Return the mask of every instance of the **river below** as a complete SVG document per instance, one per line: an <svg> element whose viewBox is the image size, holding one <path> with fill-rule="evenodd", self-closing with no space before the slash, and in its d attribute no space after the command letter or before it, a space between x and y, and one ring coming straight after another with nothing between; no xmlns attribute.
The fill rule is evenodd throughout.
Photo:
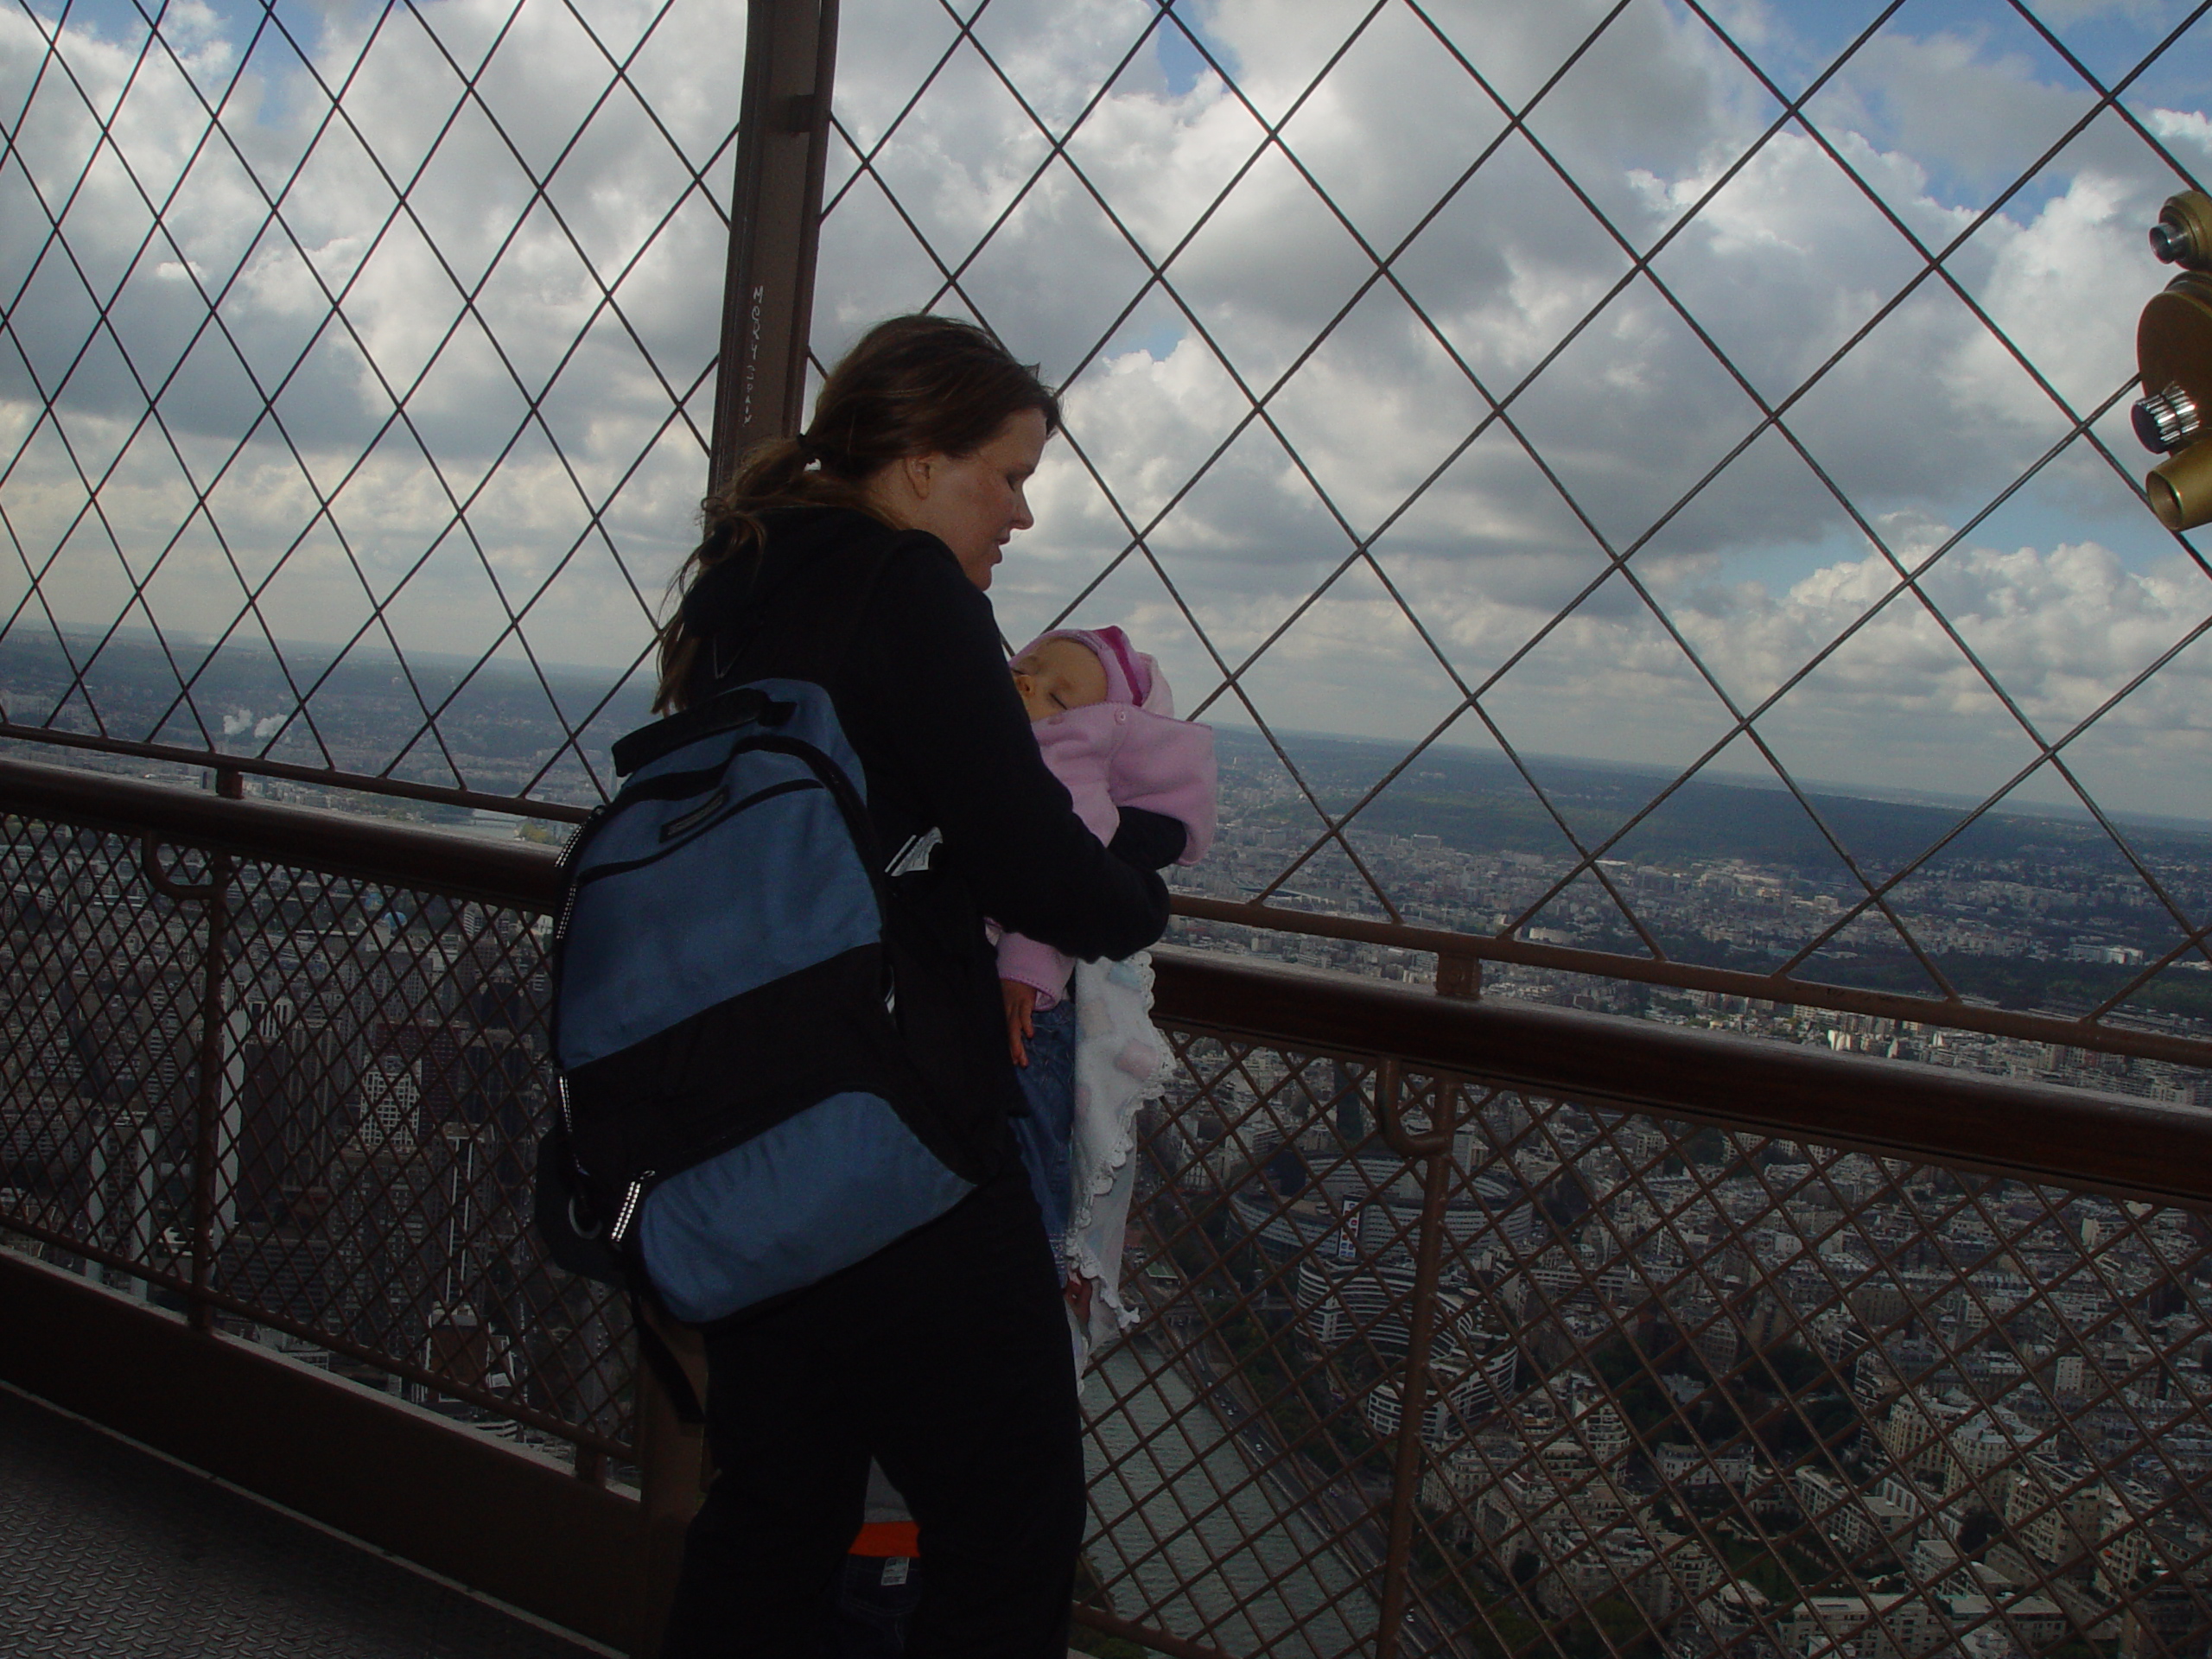
<svg viewBox="0 0 2212 1659"><path fill-rule="evenodd" d="M1196 1404L1190 1383L1173 1368L1147 1379L1151 1354L1127 1343L1109 1352L1084 1397L1093 1516L1085 1549L1120 1615L1236 1655L1281 1655L1291 1659L1325 1659L1370 1649L1378 1615L1376 1603L1308 1514L1277 1482L1297 1480L1295 1465L1255 1479L1254 1469L1268 1462L1271 1448L1254 1427L1233 1431L1211 1407Z"/></svg>

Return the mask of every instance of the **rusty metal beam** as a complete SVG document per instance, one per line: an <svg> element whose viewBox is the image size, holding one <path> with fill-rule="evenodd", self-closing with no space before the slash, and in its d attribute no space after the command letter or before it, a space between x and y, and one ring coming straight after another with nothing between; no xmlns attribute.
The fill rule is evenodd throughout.
<svg viewBox="0 0 2212 1659"><path fill-rule="evenodd" d="M21 1215L0 1215L0 1234L12 1234L124 1274L198 1308L233 1316L308 1342L327 1351L373 1365L402 1382L413 1383L486 1411L499 1414L575 1446L581 1470L603 1469L608 1457L634 1463L637 1448L620 1439L583 1427L537 1407L388 1353L251 1300L218 1289L196 1288L191 1277Z"/></svg>
<svg viewBox="0 0 2212 1659"><path fill-rule="evenodd" d="M1403 1122L1403 1068L1395 1056L1377 1065L1375 1109L1387 1143L1402 1156L1423 1166L1423 1198L1408 1319L1408 1350L1400 1377L1400 1401L1376 1659L1396 1659L1410 1596L1415 1503L1421 1488L1421 1448L1428 1402L1430 1349L1434 1335L1437 1296L1445 1239L1445 1211L1454 1173L1450 1159L1459 1091L1447 1085L1436 1090L1436 1113L1428 1130L1417 1137L1408 1131Z"/></svg>
<svg viewBox="0 0 2212 1659"><path fill-rule="evenodd" d="M1470 1003L1384 982L1225 959L1211 953L1164 947L1156 950L1155 1015L1167 1025L1309 1052L1396 1057L1407 1071L1430 1070L1540 1094L1994 1174L2199 1207L2212 1205L2212 1109L1983 1077L1941 1068L1502 1000Z"/></svg>
<svg viewBox="0 0 2212 1659"><path fill-rule="evenodd" d="M1484 960L1677 988L1705 991L2211 1068L2212 1040L1942 1000L1414 925L1176 894L1173 912L1187 919L1249 927L1262 932L1332 938L1434 953L1439 994L1462 998L1480 995ZM412 784L201 751L45 731L0 722L0 738L60 745L352 791L573 823L588 817L586 809ZM134 779L101 779L118 788L145 787Z"/></svg>
<svg viewBox="0 0 2212 1659"><path fill-rule="evenodd" d="M2200 1066L2212 1066L2212 1041L1971 1004L1960 1000L1923 997L1612 953L1530 943L1518 939L1292 910L1283 907L1177 895L1173 905L1177 916L1274 932L1333 938L1436 953L1439 991L1464 997L1480 983L1479 963L1485 960L1862 1014Z"/></svg>
<svg viewBox="0 0 2212 1659"><path fill-rule="evenodd" d="M401 779L179 746L135 741L26 725L0 718L0 740L163 762L226 773L265 777L327 789L575 823L588 817L588 809L563 804L410 782Z"/></svg>
<svg viewBox="0 0 2212 1659"><path fill-rule="evenodd" d="M767 439L797 431L801 424L837 29L837 0L751 0L709 476L709 492L726 484L747 451Z"/></svg>
<svg viewBox="0 0 2212 1659"><path fill-rule="evenodd" d="M1157 951L1159 1013L1168 1022L1316 1050L1399 1056L1408 1069L1433 1068L1520 1088L1826 1143L2190 1204L2212 1202L2212 1110L2041 1085L1496 999L1472 1001L1345 975L1299 970L1165 945ZM138 835L148 830L183 843L546 912L557 888L552 853L311 809L247 801L13 760L0 760L0 810Z"/></svg>
<svg viewBox="0 0 2212 1659"><path fill-rule="evenodd" d="M836 45L838 0L750 0L709 478L709 495L725 486L753 447L801 428ZM640 1633L655 1646L677 1580L684 1534L710 1477L704 1437L697 1427L680 1422L649 1368L640 1368L638 1438L643 1482L645 1599L650 1610ZM550 896L551 862L543 859L518 870L539 909Z"/></svg>
<svg viewBox="0 0 2212 1659"><path fill-rule="evenodd" d="M554 853L518 842L505 843L328 810L254 800L232 800L211 792L0 758L0 811L80 825L283 862L330 874L426 887L455 896L550 909L556 888Z"/></svg>

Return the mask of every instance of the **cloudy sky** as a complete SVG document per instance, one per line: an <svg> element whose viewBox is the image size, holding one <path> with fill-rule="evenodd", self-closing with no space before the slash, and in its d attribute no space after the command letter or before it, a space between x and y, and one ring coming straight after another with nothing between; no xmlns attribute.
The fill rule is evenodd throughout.
<svg viewBox="0 0 2212 1659"><path fill-rule="evenodd" d="M1968 796L2002 788L2054 741L2100 799L2126 810L2212 817L2212 581L2140 504L2125 397L2069 441L2132 374L2134 317L2162 280L2142 233L2183 170L2212 177L2212 22L2196 26L2103 111L2082 70L2110 86L2190 15L2182 0L2046 0L2043 35L2006 4L1908 0L1839 71L1829 66L1882 10L1863 0L1707 3L1734 45L1675 0L1196 0L1164 27L1146 0L989 0L968 44L937 0L846 0L836 107L853 143L833 157L814 338L829 357L877 317L923 305L976 312L1068 389L1069 429L1032 491L1038 518L993 589L1014 639L1059 616L1127 625L1208 717L1334 732L1566 754L1758 772L1745 718L1798 777ZM156 36L114 0L55 16L10 0L0 17L0 598L24 631L61 623L479 652L627 669L696 508L742 11L734 5L428 0L409 11L276 8L171 6ZM64 212L72 260L42 250L47 214ZM2067 796L2046 766L2016 798Z"/></svg>

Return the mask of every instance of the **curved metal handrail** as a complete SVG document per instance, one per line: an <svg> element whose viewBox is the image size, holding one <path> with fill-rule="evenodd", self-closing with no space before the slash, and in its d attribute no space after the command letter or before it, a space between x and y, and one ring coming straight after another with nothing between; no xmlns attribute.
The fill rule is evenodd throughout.
<svg viewBox="0 0 2212 1659"><path fill-rule="evenodd" d="M2173 1203L2212 1205L2212 1109L2030 1083L1501 999L1470 1000L1399 984L1163 944L1156 950L1158 1014L1167 1024L1316 1049L1394 1058L1402 1068L1897 1157L1931 1160L2020 1179L2076 1184ZM251 800L0 759L0 810L162 840L537 911L550 910L558 885L553 851L317 809Z"/></svg>

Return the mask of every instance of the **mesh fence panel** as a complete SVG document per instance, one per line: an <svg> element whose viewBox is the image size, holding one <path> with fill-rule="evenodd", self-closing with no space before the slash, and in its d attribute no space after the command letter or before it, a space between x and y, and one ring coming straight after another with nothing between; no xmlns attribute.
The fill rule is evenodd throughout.
<svg viewBox="0 0 2212 1659"><path fill-rule="evenodd" d="M1390 1607L1402 1650L1495 1655L1671 1652L2197 1654L2209 1639L2212 1236L2196 1213L1504 1091L1376 1059L1175 1029L1173 1084L1142 1116L1123 1285L1140 1322L1102 1356L1086 1389L1092 1513L1082 1584L1094 1607L1227 1653L1367 1651ZM527 1223L526 1148L544 1102L539 918L421 891L14 817L5 823L7 1042L0 1098L0 1225L16 1247L482 1424L620 1453L628 1431L632 1370L620 1306L539 1261Z"/></svg>
<svg viewBox="0 0 2212 1659"><path fill-rule="evenodd" d="M2208 812L2200 785L2207 567L2143 512L2126 429L2130 320L2158 279L2139 226L2205 159L2202 4L1944 0L1721 9L1683 0L1499 6L1409 0L862 2L843 17L814 344L824 361L875 316L925 306L977 315L1065 388L1070 427L1038 486L1042 522L995 593L1010 635L1067 615L1124 621L1168 666L1188 708L1234 728L1231 831L1200 891L1948 999L2022 945L1980 834L2012 810L2071 815L2053 848L2126 962L2067 993L2101 1020L2199 1007L2212 866L2129 815ZM644 717L642 662L664 578L690 538L703 459L742 29L697 0L444 0L399 8L13 3L0 39L0 694L16 724L581 802L605 791L607 740ZM1741 818L1745 785L1807 892L1721 921L1658 901L1637 872L1675 870L1719 806ZM1446 903L1409 842L1443 815L1529 861ZM1906 832L1878 836L1824 778L1941 794ZM1555 758L1635 762L1595 780ZM1377 740L1332 753L1309 732Z"/></svg>
<svg viewBox="0 0 2212 1659"><path fill-rule="evenodd" d="M741 16L696 1L178 7L13 3L0 16L0 676L15 721L497 792L592 798L607 779L604 746L642 713L626 677L648 644L658 587L691 538L704 464L743 32Z"/></svg>
<svg viewBox="0 0 2212 1659"><path fill-rule="evenodd" d="M924 306L982 319L1065 388L1068 437L1034 487L1040 526L993 590L1011 639L1063 618L1122 623L1169 667L1185 708L1255 734L1230 747L1230 831L1198 892L1949 998L1962 960L2019 948L1963 895L1993 810L2074 814L2064 861L2103 872L2144 908L2143 957L2087 1002L2139 1014L2205 964L2203 860L2152 849L2114 815L2149 810L2196 740L2183 714L2212 617L2200 554L2143 512L2126 422L2134 310L2163 277L2139 243L2160 197L2192 182L2202 81L2202 5L2097 10L2030 3L1713 7L1686 0L1522 6L1365 0L1275 5L862 3L847 9L814 341L825 364L874 316ZM1730 853L1783 863L1834 901L1699 921L1635 880ZM1520 860L1484 893L1439 890L1408 831ZM1947 792L1901 842L1821 778ZM2149 613L2103 621L2099 596L2171 581ZM2082 576L2063 604L1994 577L2005 569ZM1566 754L1636 763L1638 775L1576 769ZM2098 641L2084 656L2058 640L2063 613ZM1332 750L1316 731L1379 740Z"/></svg>
<svg viewBox="0 0 2212 1659"><path fill-rule="evenodd" d="M2127 821L2200 753L2206 566L2137 510L2125 324L2158 276L2134 240L2156 199L2202 171L2203 4L1893 3L1758 10L1662 0L1510 8L1366 0L1265 7L898 3L846 9L815 340L824 360L873 317L925 305L977 315L1066 387L1068 443L1039 485L1046 527L995 594L1012 634L1069 614L1127 620L1200 715L1242 726L1220 891L1397 918L1457 916L1398 834L1446 746L1482 752L1529 847L1481 894L1497 928L1682 959L1706 948L1641 861L1713 777L1759 777L1841 899L1779 894L1740 943L1786 971L1949 992L1974 830L2011 806L2064 804L2149 944L2100 1010L2126 1013L2205 952L2212 886ZM1351 1652L1402 1596L1405 1644L1438 1652L2203 1653L2204 1228L2193 1216L1407 1077L1388 1081L1450 1159L1389 1151L1371 1064L1182 1033L1183 1084L1150 1122L1130 1270L1149 1317L1093 1380L1091 1592L1118 1612L1241 1651ZM694 2L157 9L16 2L0 29L0 672L13 720L509 792L595 796L605 738L630 722L658 582L686 543L702 464L741 31ZM534 918L264 863L228 868L86 830L8 820L3 1213L28 1247L491 1415L619 1447L630 1388L618 1311L543 1272L521 1220L518 1138L543 1090ZM1842 741L1971 799L1914 846L1873 846L1815 781ZM1389 685L1393 753L1330 760L1298 739ZM1590 734L1651 775L1594 790L1545 759ZM2111 646L2092 660L2005 608L2023 594ZM1686 140L1669 111L1690 95L1721 116ZM1412 1487L1397 1481L1395 1430L1418 1417ZM1937 689L1916 703L1885 695L1903 663ZM1848 249L1847 282L1792 287Z"/></svg>
<svg viewBox="0 0 2212 1659"><path fill-rule="evenodd" d="M9 1039L0 1082L1 1222L18 1224L17 1243L172 1307L201 1303L260 1339L488 1425L618 1450L627 1438L632 1374L621 1300L544 1262L530 1225L531 1146L546 1108L545 985L537 916L274 864L177 853L102 833L10 818L4 842Z"/></svg>
<svg viewBox="0 0 2212 1659"><path fill-rule="evenodd" d="M1147 1123L1126 1279L1141 1291L1147 1318L1092 1378L1092 1581L1108 1610L1234 1653L1344 1654L1371 1647L1392 1567L1393 1501L1407 1510L1400 1651L1476 1654L2200 1653L2212 1633L2212 1429L2204 1309L2212 1293L2212 1239L2196 1214L1486 1089L1471 1079L1401 1078L1363 1058L1283 1050L1183 1032L1177 1086ZM1408 1387L1418 1389L1417 1454L1399 1463ZM1391 1136L1435 1131L1433 1159L1394 1151Z"/></svg>

